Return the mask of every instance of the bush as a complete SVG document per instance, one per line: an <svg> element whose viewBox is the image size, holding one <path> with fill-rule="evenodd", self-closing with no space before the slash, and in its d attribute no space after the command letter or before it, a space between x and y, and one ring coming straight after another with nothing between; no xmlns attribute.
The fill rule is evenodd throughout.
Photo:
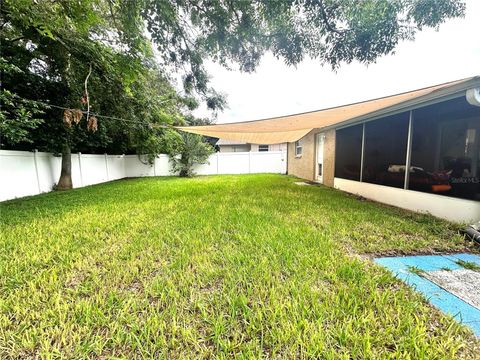
<svg viewBox="0 0 480 360"><path fill-rule="evenodd" d="M173 165L173 170L178 173L180 177L191 177L195 175L193 171L193 165L206 163L210 155L214 153L214 149L210 144L205 141L203 136L185 132L175 133L172 131L165 135L166 147L166 151L168 154Z"/></svg>

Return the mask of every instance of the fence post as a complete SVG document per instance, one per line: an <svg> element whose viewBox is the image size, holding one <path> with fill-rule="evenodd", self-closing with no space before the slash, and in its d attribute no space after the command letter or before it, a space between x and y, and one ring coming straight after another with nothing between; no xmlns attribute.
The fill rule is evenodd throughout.
<svg viewBox="0 0 480 360"><path fill-rule="evenodd" d="M155 155L153 163L154 177L156 177L156 164L157 156L159 155Z"/></svg>
<svg viewBox="0 0 480 360"><path fill-rule="evenodd" d="M251 174L251 167L252 153L250 150L248 153L248 173Z"/></svg>
<svg viewBox="0 0 480 360"><path fill-rule="evenodd" d="M127 178L127 172L126 161L125 154L123 154L121 155L123 167L123 177Z"/></svg>
<svg viewBox="0 0 480 360"><path fill-rule="evenodd" d="M36 148L33 153L34 157L34 163L36 175L37 184L38 188L38 192L40 195L41 191L41 188L39 176L38 166L37 159L37 155L38 151Z"/></svg>
<svg viewBox="0 0 480 360"><path fill-rule="evenodd" d="M80 180L80 184L82 188L83 186L83 178L81 162L81 152L78 152L78 160L79 168Z"/></svg>
<svg viewBox="0 0 480 360"><path fill-rule="evenodd" d="M106 152L104 155L105 160L106 176L106 180L109 181L109 177L108 164L108 156Z"/></svg>
<svg viewBox="0 0 480 360"><path fill-rule="evenodd" d="M217 152L216 155L216 173L218 176L219 172L219 152Z"/></svg>

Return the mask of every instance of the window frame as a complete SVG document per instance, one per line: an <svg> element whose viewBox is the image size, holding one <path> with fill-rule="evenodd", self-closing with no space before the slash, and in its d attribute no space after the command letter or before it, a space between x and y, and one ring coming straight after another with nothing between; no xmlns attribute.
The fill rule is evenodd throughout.
<svg viewBox="0 0 480 360"><path fill-rule="evenodd" d="M295 141L294 146L295 144L295 157L301 157L303 153L303 143L302 139L298 139L300 140Z"/></svg>

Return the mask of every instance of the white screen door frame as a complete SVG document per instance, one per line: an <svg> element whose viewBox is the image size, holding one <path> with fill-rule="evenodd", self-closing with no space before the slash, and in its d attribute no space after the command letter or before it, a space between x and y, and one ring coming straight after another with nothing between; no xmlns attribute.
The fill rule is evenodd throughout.
<svg viewBox="0 0 480 360"><path fill-rule="evenodd" d="M323 165L324 159L323 153L324 155L324 150L325 134L323 133L318 133L315 138L316 144L316 157L315 176L315 180L318 182L323 184L323 177L324 169Z"/></svg>

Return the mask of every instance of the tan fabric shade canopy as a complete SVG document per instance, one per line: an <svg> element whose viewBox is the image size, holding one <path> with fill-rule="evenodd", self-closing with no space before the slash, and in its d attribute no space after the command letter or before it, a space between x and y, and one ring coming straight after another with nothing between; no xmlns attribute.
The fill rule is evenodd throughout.
<svg viewBox="0 0 480 360"><path fill-rule="evenodd" d="M201 126L177 127L179 130L218 138L258 144L272 144L297 141L314 129L330 126L406 102L459 85L473 78L469 78L404 93L357 103L315 111L260 120L223 124Z"/></svg>

